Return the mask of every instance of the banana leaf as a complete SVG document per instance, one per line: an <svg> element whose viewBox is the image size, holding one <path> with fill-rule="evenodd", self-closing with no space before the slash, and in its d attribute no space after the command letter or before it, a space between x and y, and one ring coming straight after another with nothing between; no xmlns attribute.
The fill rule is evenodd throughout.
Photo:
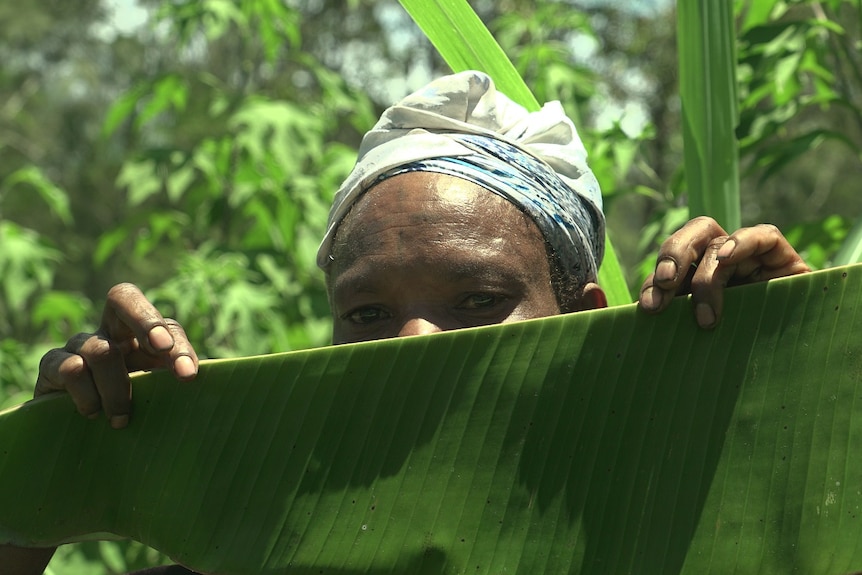
<svg viewBox="0 0 862 575"><path fill-rule="evenodd" d="M134 412L128 429L113 431L106 421L81 418L66 395L41 398L0 413L0 543L46 545L108 533L141 541L200 571L216 573L697 573L846 573L862 567L862 422L856 401L862 402L862 266L849 266L727 290L723 321L713 332L696 329L688 300L680 298L661 316L642 315L631 305L519 323L242 359L204 362L195 382L179 384L162 372L134 377Z"/></svg>
<svg viewBox="0 0 862 575"><path fill-rule="evenodd" d="M479 70L488 74L503 93L529 110L538 110L540 105L505 53L483 23L465 0L400 0L402 5L436 48L453 72L469 70ZM599 271L599 284L604 288L610 306L631 303L632 299L628 289L623 271L610 239L606 235L604 260Z"/></svg>

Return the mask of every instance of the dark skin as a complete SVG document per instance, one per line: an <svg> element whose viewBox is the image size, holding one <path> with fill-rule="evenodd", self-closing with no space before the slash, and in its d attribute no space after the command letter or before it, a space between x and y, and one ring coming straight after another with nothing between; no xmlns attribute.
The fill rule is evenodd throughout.
<svg viewBox="0 0 862 575"><path fill-rule="evenodd" d="M340 343L433 333L446 330L559 315L561 308L551 285L551 274L543 238L537 227L517 207L473 184L450 176L416 172L387 179L361 196L338 230L327 280L333 316L333 343ZM97 419L103 412L114 428L128 425L132 391L128 373L144 369L168 369L182 382L197 376L198 357L179 323L162 315L133 284L120 284L110 289L98 331L75 335L65 346L48 352L41 361L35 396L68 391L81 415ZM714 327L721 317L724 289L727 285L760 281L810 270L776 227L767 225L744 228L729 235L711 218L694 218L661 246L655 272L643 283L638 306L647 313L660 313L676 295L691 292L697 322L704 328ZM54 549L27 549L0 545L0 563L10 575L41 574ZM590 281L575 294L572 309L604 308L607 299L599 286Z"/></svg>
<svg viewBox="0 0 862 575"><path fill-rule="evenodd" d="M362 196L338 230L327 277L333 321L334 344L421 334L522 320L560 314L560 307L552 287L544 239L535 224L510 202L465 180L436 174L416 173L389 178ZM579 310L606 306L605 295L595 282L586 284L576 295Z"/></svg>
<svg viewBox="0 0 862 575"><path fill-rule="evenodd" d="M638 304L639 308L648 313L658 313L666 309L677 295L691 293L695 317L701 328L712 329L720 319L723 307L723 291L726 286L757 282L811 271L809 267L789 244L776 226L765 224L743 228L729 235L713 218L701 217L691 220L662 244L655 270L645 281L641 289Z"/></svg>
<svg viewBox="0 0 862 575"><path fill-rule="evenodd" d="M41 360L35 391L35 397L58 391L69 392L81 416L96 418L103 412L115 429L127 426L131 404L131 386L128 374L140 370L169 368L180 381L192 380L197 373L198 358L183 329L176 321L164 318L135 285L124 283L115 286L109 290L99 329L93 333L82 333L71 338L64 347L51 350Z"/></svg>

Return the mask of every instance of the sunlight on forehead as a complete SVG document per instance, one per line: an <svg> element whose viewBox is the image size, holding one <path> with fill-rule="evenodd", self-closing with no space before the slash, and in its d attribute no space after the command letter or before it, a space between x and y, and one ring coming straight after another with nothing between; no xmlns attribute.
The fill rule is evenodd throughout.
<svg viewBox="0 0 862 575"><path fill-rule="evenodd" d="M440 175L435 181L433 188L439 195L442 200L456 204L462 204L473 203L487 194L494 195L493 193L488 191L473 183L456 177Z"/></svg>
<svg viewBox="0 0 862 575"><path fill-rule="evenodd" d="M392 177L377 184L355 203L354 209L345 219L340 230L336 234L333 246L333 259L344 263L372 255L380 263L385 255L402 262L424 258L437 259L454 256L457 251L476 258L497 257L527 243L544 248L544 241L538 229L520 209L503 198L471 182L443 174L414 172ZM445 250L430 249L433 244Z"/></svg>
<svg viewBox="0 0 862 575"><path fill-rule="evenodd" d="M526 228L535 226L518 206L496 193L482 187L475 183L448 175L437 174L435 179L428 187L427 192L434 194L430 202L438 204L446 208L439 215L456 213L462 217L462 223L469 224L470 216L481 219L483 224L484 242L497 245L505 243L505 237L511 238L512 231L517 237L528 232ZM538 227L534 231L538 234Z"/></svg>

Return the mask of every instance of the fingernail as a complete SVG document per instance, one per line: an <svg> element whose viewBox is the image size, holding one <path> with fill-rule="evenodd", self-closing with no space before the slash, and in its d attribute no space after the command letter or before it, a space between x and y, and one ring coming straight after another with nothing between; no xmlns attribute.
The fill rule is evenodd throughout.
<svg viewBox="0 0 862 575"><path fill-rule="evenodd" d="M661 300L654 287L647 287L641 294L640 303L644 310L651 311L655 311L659 307Z"/></svg>
<svg viewBox="0 0 862 575"><path fill-rule="evenodd" d="M88 419L93 420L98 419L100 415L100 412L98 411L95 412L90 414L86 416Z"/></svg>
<svg viewBox="0 0 862 575"><path fill-rule="evenodd" d="M115 415L110 418L110 423L112 428L117 429L125 428L128 424L129 420L129 415Z"/></svg>
<svg viewBox="0 0 862 575"><path fill-rule="evenodd" d="M161 326L156 326L151 329L148 335L149 341L151 345L155 350L162 351L168 350L172 348L174 343L173 338L165 327Z"/></svg>
<svg viewBox="0 0 862 575"><path fill-rule="evenodd" d="M727 259L731 257L736 249L737 245L736 240L730 239L723 244L719 249L715 257L719 260Z"/></svg>
<svg viewBox="0 0 862 575"><path fill-rule="evenodd" d="M174 363L174 371L177 376L182 379L187 379L195 376L197 372L193 360L188 356L179 356Z"/></svg>
<svg viewBox="0 0 862 575"><path fill-rule="evenodd" d="M663 259L658 263L655 274L655 281L673 281L677 279L678 273L677 263L670 259Z"/></svg>
<svg viewBox="0 0 862 575"><path fill-rule="evenodd" d="M705 328L712 327L715 323L716 319L714 311L707 303L698 303L695 308L696 320L700 327Z"/></svg>

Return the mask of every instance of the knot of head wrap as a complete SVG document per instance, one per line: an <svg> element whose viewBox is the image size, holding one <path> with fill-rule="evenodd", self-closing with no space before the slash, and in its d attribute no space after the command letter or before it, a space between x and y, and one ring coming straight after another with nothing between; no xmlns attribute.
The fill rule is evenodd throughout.
<svg viewBox="0 0 862 575"><path fill-rule="evenodd" d="M531 113L496 90L491 79L483 73L468 71L438 79L386 110L372 130L364 136L356 165L336 194L330 212L327 231L317 255L317 265L325 269L329 262L332 242L338 226L358 197L380 180L408 171L429 171L449 174L473 182L509 200L532 218L553 250L564 272L572 276L581 284L595 280L604 252L604 221L600 188L586 161L586 151L571 120L566 116L559 102L548 102L541 110Z"/></svg>

